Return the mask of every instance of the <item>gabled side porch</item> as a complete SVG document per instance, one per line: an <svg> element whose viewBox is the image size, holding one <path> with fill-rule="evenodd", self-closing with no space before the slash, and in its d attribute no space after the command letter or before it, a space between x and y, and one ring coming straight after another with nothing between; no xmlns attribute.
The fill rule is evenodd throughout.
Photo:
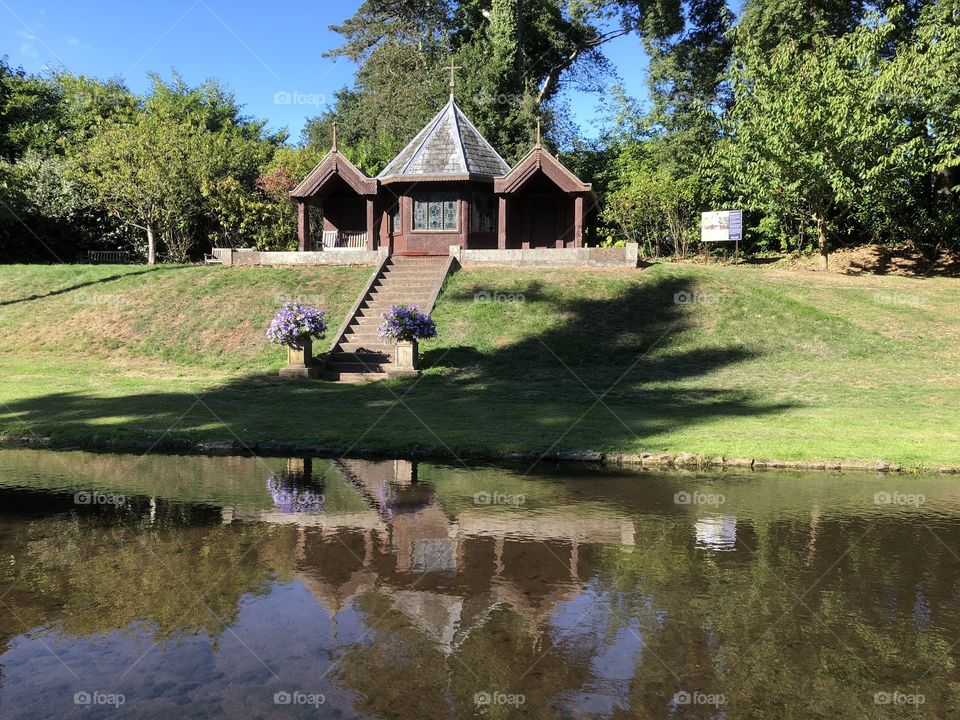
<svg viewBox="0 0 960 720"><path fill-rule="evenodd" d="M498 250L579 249L583 247L589 219L598 204L590 183L583 182L557 160L538 143L517 166L506 175L494 180L494 190L498 199Z"/></svg>
<svg viewBox="0 0 960 720"><path fill-rule="evenodd" d="M334 146L330 152L290 194L298 208L298 248L300 252L332 250L377 250L380 220L378 209L378 181L359 170ZM320 218L320 228L312 228L312 216Z"/></svg>

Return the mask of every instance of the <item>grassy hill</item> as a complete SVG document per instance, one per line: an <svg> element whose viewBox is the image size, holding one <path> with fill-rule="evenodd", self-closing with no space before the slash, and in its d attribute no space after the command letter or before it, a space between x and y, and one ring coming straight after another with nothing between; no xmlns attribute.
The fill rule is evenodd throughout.
<svg viewBox="0 0 960 720"><path fill-rule="evenodd" d="M483 269L464 271L451 278L434 313L441 336L421 346L427 369L422 379L359 386L281 381L274 377L286 354L264 340L265 327L278 303L293 296L326 307L336 328L369 274L367 269L329 268L253 269L206 267L0 266L0 432L49 436L78 445L108 439L167 442L170 438L298 441L394 451L422 448L458 456L471 452L572 450L663 451L789 459L884 459L915 468L960 462L960 280L859 276L664 263L641 271Z"/></svg>

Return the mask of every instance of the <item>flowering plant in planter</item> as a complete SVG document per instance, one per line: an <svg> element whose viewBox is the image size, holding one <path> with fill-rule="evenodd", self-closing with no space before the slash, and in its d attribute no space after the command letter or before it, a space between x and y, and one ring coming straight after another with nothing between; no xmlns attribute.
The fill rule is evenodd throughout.
<svg viewBox="0 0 960 720"><path fill-rule="evenodd" d="M418 306L394 305L389 311L381 314L381 323L378 329L378 334L381 338L395 342L412 342L422 339L435 337L437 333L435 323L429 315L420 311Z"/></svg>
<svg viewBox="0 0 960 720"><path fill-rule="evenodd" d="M322 338L327 328L324 311L317 308L303 305L298 302L286 302L276 314L268 329L267 336L270 341L287 347L294 350L302 350L312 338Z"/></svg>

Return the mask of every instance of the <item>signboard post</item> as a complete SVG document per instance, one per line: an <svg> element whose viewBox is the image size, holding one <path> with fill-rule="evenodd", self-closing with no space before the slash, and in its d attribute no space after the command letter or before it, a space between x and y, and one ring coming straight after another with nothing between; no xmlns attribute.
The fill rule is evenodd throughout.
<svg viewBox="0 0 960 720"><path fill-rule="evenodd" d="M701 214L701 242L703 243L705 260L707 259L707 243L735 242L735 262L739 258L739 244L743 236L743 212L739 210L708 211Z"/></svg>

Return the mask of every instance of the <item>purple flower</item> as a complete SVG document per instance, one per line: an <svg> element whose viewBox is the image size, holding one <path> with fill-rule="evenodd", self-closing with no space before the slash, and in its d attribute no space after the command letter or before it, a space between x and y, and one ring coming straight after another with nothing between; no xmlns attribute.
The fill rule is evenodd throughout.
<svg viewBox="0 0 960 720"><path fill-rule="evenodd" d="M395 342L404 342L435 337L437 333L435 323L429 315L420 311L418 306L394 305L389 311L381 314L381 323L378 329L378 334L381 338Z"/></svg>
<svg viewBox="0 0 960 720"><path fill-rule="evenodd" d="M273 499L274 504L278 510L284 513L291 514L311 512L322 512L324 508L324 495L308 488L298 487L292 483L283 481L274 474L271 474L267 481L267 487Z"/></svg>
<svg viewBox="0 0 960 720"><path fill-rule="evenodd" d="M327 328L324 311L317 308L302 305L298 302L286 302L276 314L267 331L269 341L295 349L302 349L304 341L309 338L322 338Z"/></svg>

